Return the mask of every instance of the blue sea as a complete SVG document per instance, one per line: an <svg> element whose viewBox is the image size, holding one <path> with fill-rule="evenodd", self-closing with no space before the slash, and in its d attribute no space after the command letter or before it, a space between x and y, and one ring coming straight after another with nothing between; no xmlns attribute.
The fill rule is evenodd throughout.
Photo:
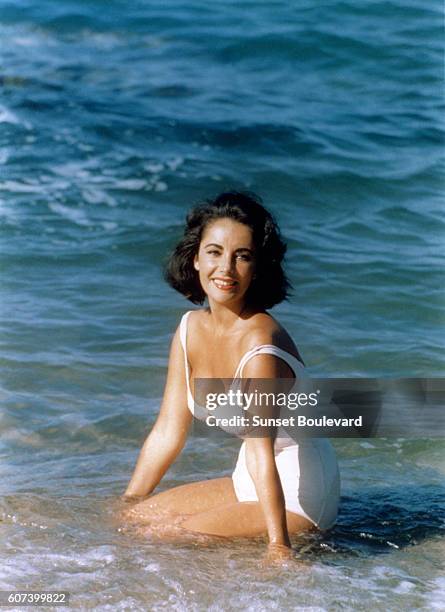
<svg viewBox="0 0 445 612"><path fill-rule="evenodd" d="M0 0L1 82L0 113L1 326L0 497L0 589L69 590L73 609L122 610L441 610L445 599L444 558L444 445L441 438L335 439L342 476L342 502L337 526L324 536L312 536L296 547L297 567L279 570L258 568L265 543L237 541L210 547L153 542L118 529L119 496L127 484L142 441L155 420L163 390L170 341L181 316L191 306L162 281L162 266L181 232L185 214L192 205L231 187L256 191L277 217L288 244L287 269L294 288L292 299L271 311L292 335L312 375L335 377L444 377L445 286L443 4L437 0L363 0L203 2L123 0ZM160 490L195 480L231 475L240 442L193 437L161 483Z"/></svg>

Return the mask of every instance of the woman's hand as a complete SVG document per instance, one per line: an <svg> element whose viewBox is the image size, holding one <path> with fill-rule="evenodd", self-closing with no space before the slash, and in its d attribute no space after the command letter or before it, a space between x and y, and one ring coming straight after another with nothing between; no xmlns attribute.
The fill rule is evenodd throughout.
<svg viewBox="0 0 445 612"><path fill-rule="evenodd" d="M135 495L126 493L122 495L121 494L120 498L123 502L128 503L134 503L142 501L148 498L150 496L148 495Z"/></svg>
<svg viewBox="0 0 445 612"><path fill-rule="evenodd" d="M261 566L266 567L275 566L286 567L295 562L295 557L293 551L291 547L283 544L270 543L268 546L267 551L262 560Z"/></svg>

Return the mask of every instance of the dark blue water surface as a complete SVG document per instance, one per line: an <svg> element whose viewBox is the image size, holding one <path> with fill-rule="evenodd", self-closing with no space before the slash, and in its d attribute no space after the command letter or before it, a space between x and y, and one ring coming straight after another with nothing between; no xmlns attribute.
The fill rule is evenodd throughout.
<svg viewBox="0 0 445 612"><path fill-rule="evenodd" d="M162 263L181 231L186 210L194 203L228 188L250 189L261 195L278 220L288 244L287 267L295 291L291 300L274 309L297 343L311 373L321 376L442 376L444 372L444 160L443 5L435 0L339 1L157 2L0 0L1 78L0 120L1 320L1 516L5 532L1 588L65 588L71 591L73 606L121 609L207 609L212 603L226 609L358 608L365 592L372 609L438 609L444 596L439 570L442 552L443 447L440 440L336 440L343 476L343 504L337 527L328 538L309 542L303 565L311 570L270 576L257 571L258 543L199 550L134 541L114 529L115 500L127 481L139 446L157 412L163 387L170 338L188 303L162 282ZM230 474L236 455L237 442L218 445L192 438L162 486ZM234 598L240 575L250 578L250 586Z"/></svg>

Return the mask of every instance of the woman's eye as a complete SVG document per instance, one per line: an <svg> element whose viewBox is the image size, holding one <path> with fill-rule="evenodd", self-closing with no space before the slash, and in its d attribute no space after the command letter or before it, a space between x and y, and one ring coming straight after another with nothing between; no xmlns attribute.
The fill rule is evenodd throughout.
<svg viewBox="0 0 445 612"><path fill-rule="evenodd" d="M209 251L208 250L207 254L213 255L217 255L215 256L219 255L219 251L213 250Z"/></svg>
<svg viewBox="0 0 445 612"><path fill-rule="evenodd" d="M252 258L250 255L246 254L241 254L237 257L243 261L249 262L253 259Z"/></svg>

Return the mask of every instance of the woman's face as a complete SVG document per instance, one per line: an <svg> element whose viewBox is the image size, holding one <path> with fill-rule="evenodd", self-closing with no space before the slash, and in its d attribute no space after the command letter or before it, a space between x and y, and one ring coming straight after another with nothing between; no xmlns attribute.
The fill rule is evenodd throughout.
<svg viewBox="0 0 445 612"><path fill-rule="evenodd" d="M228 218L224 218L211 222L205 229L202 237L198 252L194 260L194 267L199 273L201 285L209 300L218 303L226 304L244 301L245 295L251 283L255 270L255 250L253 242L252 231L248 226Z"/></svg>

